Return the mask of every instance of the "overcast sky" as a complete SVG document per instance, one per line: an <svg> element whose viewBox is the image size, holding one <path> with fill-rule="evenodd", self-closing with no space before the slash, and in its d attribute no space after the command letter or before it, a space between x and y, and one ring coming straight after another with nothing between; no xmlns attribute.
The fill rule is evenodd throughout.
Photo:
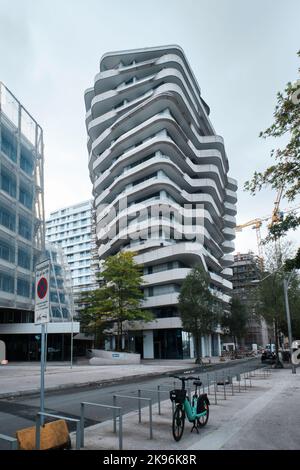
<svg viewBox="0 0 300 470"><path fill-rule="evenodd" d="M83 96L84 90L92 85L102 55L108 51L172 44L178 44L183 48L200 86L203 98L211 108L211 120L217 133L223 136L230 165L230 175L239 181L237 223L272 213L275 192L267 189L254 198L243 191L243 185L256 169L261 170L271 163L269 152L276 142L259 140L259 132L271 124L277 92L284 89L285 83L296 80L299 61L296 54L300 46L300 1L296 0L100 0L0 0L0 78L36 119L44 130L45 154L45 194L46 216L53 210L91 198L91 184L88 176L84 103ZM236 236L236 251L257 250L255 232L249 228ZM288 236L295 241L300 238L298 232ZM283 201L281 209L289 205Z"/></svg>

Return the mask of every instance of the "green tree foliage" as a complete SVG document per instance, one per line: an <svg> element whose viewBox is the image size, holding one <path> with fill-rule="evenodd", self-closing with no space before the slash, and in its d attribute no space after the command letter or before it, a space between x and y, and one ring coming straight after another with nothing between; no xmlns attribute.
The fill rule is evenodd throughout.
<svg viewBox="0 0 300 470"><path fill-rule="evenodd" d="M185 279L182 285L179 296L179 304L178 306L182 323L183 329L193 335L195 348L196 363L201 362L201 336L212 332L219 322L220 312L220 303L212 294L209 289L209 277L200 264L192 269Z"/></svg>
<svg viewBox="0 0 300 470"><path fill-rule="evenodd" d="M285 263L285 271L290 272L297 269L298 271L300 268L300 248L299 248L295 257L290 259L287 259Z"/></svg>
<svg viewBox="0 0 300 470"><path fill-rule="evenodd" d="M233 297L231 301L230 310L229 312L224 312L221 323L223 328L228 329L233 339L235 346L235 351L237 348L237 340L239 340L245 336L247 331L247 327L249 322L249 313L247 307L241 301L238 297Z"/></svg>
<svg viewBox="0 0 300 470"><path fill-rule="evenodd" d="M81 331L85 333L93 335L94 339L94 347L99 347L99 348L103 346L103 331L107 325L107 320L106 316L102 314L99 308L98 304L101 297L100 289L95 289L88 291L82 291L79 296L77 302L79 306L78 316L78 320L80 323Z"/></svg>
<svg viewBox="0 0 300 470"><path fill-rule="evenodd" d="M124 332L123 326L125 321L141 320L148 321L152 319L152 314L145 310L141 309L141 302L143 298L142 283L142 268L134 262L134 252L123 252L107 258L102 267L99 277L100 287L89 293L85 299L83 296L82 303L86 305L83 311L82 316L86 318L86 322L96 323L100 328L105 326L108 322L115 322L117 327L116 344L116 349L121 351L121 338Z"/></svg>
<svg viewBox="0 0 300 470"><path fill-rule="evenodd" d="M256 305L257 310L270 326L274 326L276 351L278 356L278 340L279 332L282 331L286 336L288 331L287 328L285 302L284 298L283 281L284 273L280 271L266 275L264 279L260 282L258 289L257 306ZM294 274L290 280L288 296L292 322L293 335L295 336L296 331L300 326L299 318L300 296L300 288L298 275Z"/></svg>
<svg viewBox="0 0 300 470"><path fill-rule="evenodd" d="M251 180L245 183L245 189L249 191L254 195L264 187L269 186L277 190L284 188L283 194L289 201L293 201L300 192L300 80L292 84L289 82L286 86L284 93L279 92L277 95L277 102L274 113L274 123L263 132L260 133L260 137L265 138L269 137L280 138L284 136L288 143L281 148L274 149L270 152L273 164L261 172L255 172ZM274 233L274 238L278 237L278 233L283 234L290 229L294 229L300 225L300 218L294 214L290 214L284 221L274 224L270 230L270 234ZM300 57L300 50L297 55Z"/></svg>

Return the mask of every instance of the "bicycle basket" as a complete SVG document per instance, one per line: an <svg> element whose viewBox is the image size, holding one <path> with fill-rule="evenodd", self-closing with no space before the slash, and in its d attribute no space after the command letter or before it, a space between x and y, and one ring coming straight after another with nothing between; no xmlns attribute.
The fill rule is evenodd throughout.
<svg viewBox="0 0 300 470"><path fill-rule="evenodd" d="M175 402L178 403L184 403L186 395L186 390L179 389L175 389L175 390L170 391L170 400Z"/></svg>

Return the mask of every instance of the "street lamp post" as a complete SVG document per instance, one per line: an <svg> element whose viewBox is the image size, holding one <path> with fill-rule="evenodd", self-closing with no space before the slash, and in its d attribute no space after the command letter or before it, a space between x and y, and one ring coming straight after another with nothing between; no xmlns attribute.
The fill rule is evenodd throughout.
<svg viewBox="0 0 300 470"><path fill-rule="evenodd" d="M292 374L296 374L296 368L292 361L292 356L293 352L292 345L292 335L291 322L289 306L288 293L288 288L293 272L291 272L288 279L284 278L283 282L285 305L287 320L288 332L290 351L290 358L292 370Z"/></svg>

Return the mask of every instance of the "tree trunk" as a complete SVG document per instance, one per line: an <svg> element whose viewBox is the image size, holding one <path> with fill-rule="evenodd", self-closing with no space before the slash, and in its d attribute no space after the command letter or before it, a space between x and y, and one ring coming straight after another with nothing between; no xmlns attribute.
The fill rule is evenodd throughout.
<svg viewBox="0 0 300 470"><path fill-rule="evenodd" d="M201 335L200 338L198 334L195 334L194 336L195 358L195 363L201 363Z"/></svg>

